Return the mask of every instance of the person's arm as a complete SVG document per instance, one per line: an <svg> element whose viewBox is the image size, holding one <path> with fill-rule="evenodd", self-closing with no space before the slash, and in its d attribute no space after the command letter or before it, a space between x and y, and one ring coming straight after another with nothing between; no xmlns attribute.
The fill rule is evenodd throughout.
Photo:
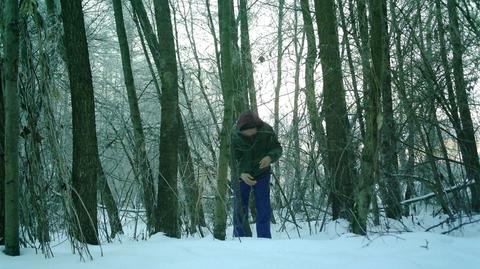
<svg viewBox="0 0 480 269"><path fill-rule="evenodd" d="M278 140L278 138L272 128L269 142L269 149L267 153L267 157L268 155L271 159L271 163L277 162L280 157L281 157L283 150L281 145Z"/></svg>
<svg viewBox="0 0 480 269"><path fill-rule="evenodd" d="M240 176L239 166L240 166L241 153L237 148L234 142L233 136L233 134L231 138L230 151L230 165L233 178L234 177L239 178Z"/></svg>

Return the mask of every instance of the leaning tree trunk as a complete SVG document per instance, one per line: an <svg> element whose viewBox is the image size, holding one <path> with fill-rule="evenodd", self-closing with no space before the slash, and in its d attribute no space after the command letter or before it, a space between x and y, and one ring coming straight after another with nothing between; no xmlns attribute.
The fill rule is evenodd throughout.
<svg viewBox="0 0 480 269"><path fill-rule="evenodd" d="M223 0L218 0L218 12L220 28L220 43L221 65L222 74L221 78L221 82L224 105L222 128L220 135L220 149L217 173L217 186L215 204L214 235L215 239L225 240L226 232L226 227L227 209L226 198L228 169L229 159L230 135L233 122L233 83L232 60L231 23L232 14L230 4Z"/></svg>
<svg viewBox="0 0 480 269"><path fill-rule="evenodd" d="M71 93L72 113L73 147L72 181L73 187L72 193L74 206L77 216L78 225L75 236L79 241L90 244L98 244L97 203L97 188L98 154L95 119L94 96L90 63L81 0L61 0L62 16L64 31L64 40Z"/></svg>
<svg viewBox="0 0 480 269"><path fill-rule="evenodd" d="M18 0L6 0L3 12L4 24L4 28L5 84L4 93L3 97L5 101L5 200L5 254L15 256L20 254L19 247L19 200L18 177L19 172L18 163L19 114L17 82L18 70L19 44L19 21Z"/></svg>
<svg viewBox="0 0 480 269"><path fill-rule="evenodd" d="M136 94L134 80L130 58L130 54L124 21L121 0L113 0L113 5L118 39L122 61L123 72L130 112L130 118L132 122L134 134L134 141L135 145L134 152L134 160L140 179L141 186L143 190L143 199L147 217L147 229L150 233L153 229L155 223L154 212L155 196L153 175L147 155L145 139L140 112L138 104L138 99Z"/></svg>
<svg viewBox="0 0 480 269"><path fill-rule="evenodd" d="M471 187L472 199L472 209L476 212L480 212L480 165L475 137L475 133L469 106L468 94L466 90L466 86L463 67L463 48L456 5L457 1L451 0L447 0L448 15L450 24L449 30L451 39L453 59L452 59L455 91L460 117L462 127L463 141L459 141L460 147L463 147L464 152L463 159L468 179L476 183Z"/></svg>
<svg viewBox="0 0 480 269"><path fill-rule="evenodd" d="M348 122L344 88L339 49L339 43L336 29L337 23L335 12L334 0L315 0L315 12L317 23L320 42L319 45L319 53L321 61L323 80L323 87L327 141L327 155L328 160L327 164L330 175L330 195L332 206L332 214L334 219L341 217L352 217L349 212L353 210L353 177L354 172L352 164L353 158L351 150L348 146Z"/></svg>
<svg viewBox="0 0 480 269"><path fill-rule="evenodd" d="M110 238L114 238L118 234L123 234L123 230L117 206L110 185L109 185L103 168L101 164L99 156L97 160L98 161L97 174L99 185L99 190L101 195L101 199L105 206L107 213L109 221L110 229Z"/></svg>

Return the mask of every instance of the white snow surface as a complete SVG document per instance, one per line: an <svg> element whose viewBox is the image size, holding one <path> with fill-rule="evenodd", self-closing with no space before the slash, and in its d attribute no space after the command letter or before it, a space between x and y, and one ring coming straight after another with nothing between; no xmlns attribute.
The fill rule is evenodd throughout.
<svg viewBox="0 0 480 269"><path fill-rule="evenodd" d="M441 218L432 217L428 219L404 219L403 224L392 221L388 224L389 232L376 232L373 226L368 237L358 236L347 232L345 221L329 222L322 232L316 232L319 223L311 223L311 232L308 224L302 224L299 238L296 230L291 226L280 232L280 225L272 226L273 239L244 238L240 239L229 237L224 241L215 240L211 235L204 238L194 238L172 239L158 234L145 241L136 241L127 233L113 243L104 244L100 247L90 246L93 259L81 261L78 254L73 254L69 242L52 243L52 249L55 256L47 259L41 254L37 254L34 249L22 248L20 257L10 257L0 253L0 269L108 269L193 268L197 269L206 268L246 268L305 269L309 268L368 269L380 268L393 269L397 268L406 269L414 268L429 269L461 269L480 268L480 222L467 225L446 235L440 233L456 227L459 223L442 225L428 232L423 232L427 228L441 222ZM407 229L412 232L398 232ZM226 232L231 235L231 228Z"/></svg>

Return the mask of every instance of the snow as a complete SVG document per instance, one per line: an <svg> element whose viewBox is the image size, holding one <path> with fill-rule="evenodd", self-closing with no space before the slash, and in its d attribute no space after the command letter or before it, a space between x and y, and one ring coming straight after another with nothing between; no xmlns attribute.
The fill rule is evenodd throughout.
<svg viewBox="0 0 480 269"><path fill-rule="evenodd" d="M310 234L308 225L302 225L301 238L292 238L298 233L290 227L288 232L278 232L280 226L272 226L273 239L243 238L241 240L230 237L224 241L215 240L212 236L197 238L172 239L161 235L155 235L146 241L135 241L126 235L112 243L99 247L89 246L94 260L81 261L78 255L72 253L68 240L52 247L55 258L46 259L40 254L36 254L35 250L22 248L20 257L10 257L0 254L0 269L61 269L94 269L99 268L106 269L181 268L277 268L297 268L301 269L314 268L338 268L345 269L376 268L401 269L420 268L424 269L433 268L437 269L448 268L480 268L480 222L469 224L447 235L442 235L440 231L446 231L459 223L442 225L429 232L421 232L425 227L442 222L440 217L417 219L405 219L409 230L415 231L399 233L396 229L406 229L405 225L393 222L389 223L389 233L372 230L368 238L351 234L346 232L346 222L339 221L328 223L322 232ZM317 228L313 222L311 228ZM227 233L231 234L231 228Z"/></svg>

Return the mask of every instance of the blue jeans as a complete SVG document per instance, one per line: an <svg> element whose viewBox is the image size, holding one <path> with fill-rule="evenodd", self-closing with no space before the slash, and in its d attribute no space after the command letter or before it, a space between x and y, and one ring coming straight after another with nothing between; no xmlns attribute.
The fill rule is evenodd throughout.
<svg viewBox="0 0 480 269"><path fill-rule="evenodd" d="M234 229L233 233L235 237L240 237L251 236L248 220L248 214L249 196L252 189L255 197L256 217L256 225L257 237L262 238L271 238L270 223L272 211L270 203L270 179L271 175L269 172L254 179L258 182L254 186L250 186L241 180L234 189L234 215L233 219L234 225Z"/></svg>

